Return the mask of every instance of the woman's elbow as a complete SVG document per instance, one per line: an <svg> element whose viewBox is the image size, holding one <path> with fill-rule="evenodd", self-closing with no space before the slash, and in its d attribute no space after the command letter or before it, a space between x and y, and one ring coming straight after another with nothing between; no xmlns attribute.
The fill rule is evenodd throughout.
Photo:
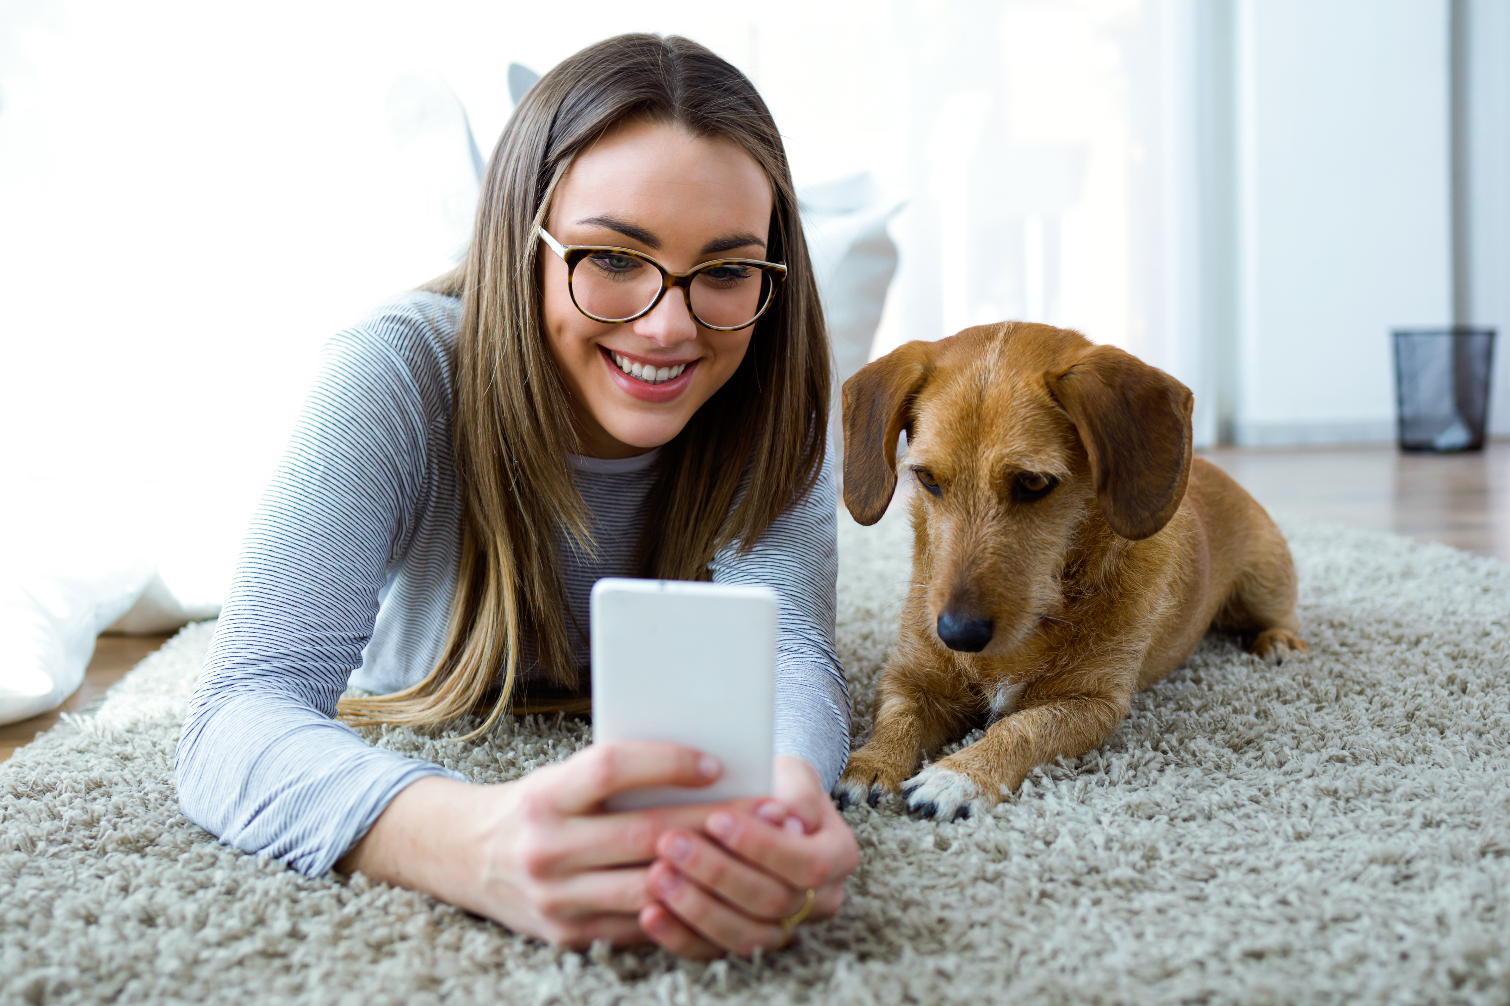
<svg viewBox="0 0 1510 1006"><path fill-rule="evenodd" d="M180 810L187 819L217 836L222 834L221 821L225 808L217 806L216 795L227 791L217 784L215 765L225 766L227 759L214 757L206 736L214 712L208 703L195 702L191 704L182 729L175 754L174 778Z"/></svg>

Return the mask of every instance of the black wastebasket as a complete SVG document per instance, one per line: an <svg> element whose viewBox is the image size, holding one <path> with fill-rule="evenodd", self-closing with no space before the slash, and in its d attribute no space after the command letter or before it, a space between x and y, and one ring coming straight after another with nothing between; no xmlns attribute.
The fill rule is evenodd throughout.
<svg viewBox="0 0 1510 1006"><path fill-rule="evenodd" d="M1482 449L1486 431L1495 329L1457 327L1446 329L1405 329L1393 331L1398 404L1398 438L1400 449L1408 451L1446 452Z"/></svg>

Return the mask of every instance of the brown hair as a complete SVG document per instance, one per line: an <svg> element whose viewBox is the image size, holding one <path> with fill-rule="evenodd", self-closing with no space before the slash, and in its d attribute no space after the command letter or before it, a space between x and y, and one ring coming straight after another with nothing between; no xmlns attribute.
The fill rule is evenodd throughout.
<svg viewBox="0 0 1510 1006"><path fill-rule="evenodd" d="M558 532L590 549L589 515L569 471L567 455L579 449L566 389L545 341L537 269L537 228L545 220L552 192L578 153L619 123L634 119L675 124L696 135L735 142L765 170L774 193L767 258L787 264L788 277L772 306L758 323L740 367L661 451L638 547L640 576L707 580L714 551L732 542L749 549L788 505L813 490L822 468L831 381L827 339L782 140L768 109L746 76L711 51L685 38L629 33L592 45L557 65L529 90L508 122L487 166L471 243L463 264L424 288L463 299L456 349L452 429L462 508L460 563L447 636L438 663L421 682L391 695L342 700L341 715L351 723L441 724L483 708L501 667L504 676L479 735L509 707L526 632L555 685L575 682L564 607ZM750 486L735 506L738 483L747 474Z"/></svg>

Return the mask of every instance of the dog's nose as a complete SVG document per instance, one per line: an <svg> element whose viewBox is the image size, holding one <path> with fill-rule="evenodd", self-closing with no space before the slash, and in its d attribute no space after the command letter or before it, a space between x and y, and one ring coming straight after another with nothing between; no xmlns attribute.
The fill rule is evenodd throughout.
<svg viewBox="0 0 1510 1006"><path fill-rule="evenodd" d="M937 631L940 638L951 649L967 652L980 652L990 641L994 632L993 620L989 618L970 618L946 610L937 617Z"/></svg>

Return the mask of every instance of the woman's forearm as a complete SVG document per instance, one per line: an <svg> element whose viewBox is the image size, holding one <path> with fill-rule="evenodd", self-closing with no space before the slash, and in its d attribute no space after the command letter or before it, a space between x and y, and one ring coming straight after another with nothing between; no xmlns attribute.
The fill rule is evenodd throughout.
<svg viewBox="0 0 1510 1006"><path fill-rule="evenodd" d="M420 779L401 790L365 834L338 862L335 869L347 873L360 872L368 878L423 892L454 905L487 915L479 895L480 853L486 826L480 819L492 802L480 799L483 787L439 776Z"/></svg>

